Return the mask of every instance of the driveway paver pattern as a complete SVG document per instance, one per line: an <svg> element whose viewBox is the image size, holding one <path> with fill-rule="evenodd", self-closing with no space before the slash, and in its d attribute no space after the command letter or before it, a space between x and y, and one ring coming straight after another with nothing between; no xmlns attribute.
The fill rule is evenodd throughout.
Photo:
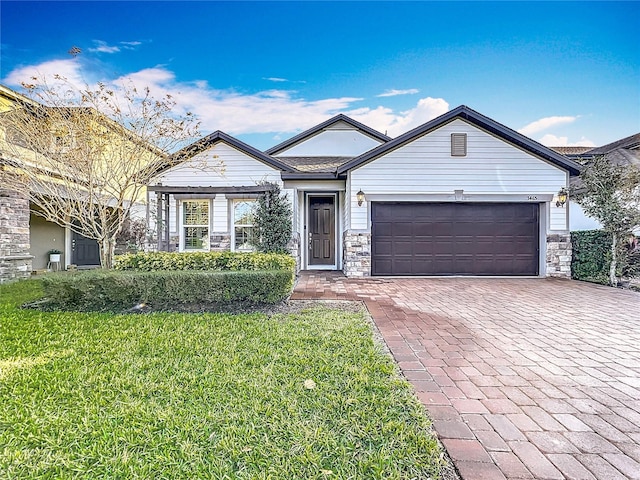
<svg viewBox="0 0 640 480"><path fill-rule="evenodd" d="M640 294L633 292L562 279L442 278L347 278L337 272L301 272L291 299L351 299L364 301L395 360L433 419L434 427L463 479L640 479Z"/></svg>

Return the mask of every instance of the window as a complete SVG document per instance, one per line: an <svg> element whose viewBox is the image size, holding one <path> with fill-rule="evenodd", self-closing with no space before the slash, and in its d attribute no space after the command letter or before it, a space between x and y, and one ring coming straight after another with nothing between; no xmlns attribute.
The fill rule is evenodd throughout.
<svg viewBox="0 0 640 480"><path fill-rule="evenodd" d="M254 200L237 200L233 202L233 234L232 245L234 251L253 251L254 249L250 242L254 234L253 217L253 210Z"/></svg>
<svg viewBox="0 0 640 480"><path fill-rule="evenodd" d="M452 133L451 136L451 156L467 156L467 134L463 133Z"/></svg>
<svg viewBox="0 0 640 480"><path fill-rule="evenodd" d="M190 200L183 202L183 226L184 250L209 250L209 200Z"/></svg>
<svg viewBox="0 0 640 480"><path fill-rule="evenodd" d="M52 148L54 153L65 153L69 151L74 145L74 140L73 136L69 130L64 127L62 127L52 131Z"/></svg>
<svg viewBox="0 0 640 480"><path fill-rule="evenodd" d="M29 148L29 144L24 133L12 126L6 126L6 141L15 145L26 148Z"/></svg>

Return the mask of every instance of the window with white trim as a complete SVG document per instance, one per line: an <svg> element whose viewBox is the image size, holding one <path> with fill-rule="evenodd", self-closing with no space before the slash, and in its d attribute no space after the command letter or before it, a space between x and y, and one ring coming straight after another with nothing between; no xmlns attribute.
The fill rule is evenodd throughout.
<svg viewBox="0 0 640 480"><path fill-rule="evenodd" d="M251 243L254 234L253 215L253 210L254 200L234 200L232 203L232 218L233 222L232 235L232 249L235 251L253 251L255 249Z"/></svg>
<svg viewBox="0 0 640 480"><path fill-rule="evenodd" d="M210 204L209 200L186 200L182 202L182 223L183 245L183 250L209 250L209 212Z"/></svg>

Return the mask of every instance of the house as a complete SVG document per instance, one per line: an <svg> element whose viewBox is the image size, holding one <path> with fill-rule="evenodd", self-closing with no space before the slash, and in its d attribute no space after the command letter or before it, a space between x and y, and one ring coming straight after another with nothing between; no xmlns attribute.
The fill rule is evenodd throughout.
<svg viewBox="0 0 640 480"><path fill-rule="evenodd" d="M243 251L250 248L246 241L251 229L251 204L264 188L263 182L277 182L292 202L294 216L292 250L302 270L342 270L347 276L428 275L519 276L570 276L571 249L568 210L559 195L569 186L569 177L579 175L580 164L463 105L398 137L392 139L344 115L338 115L263 152L219 131L178 152L176 164L159 169L149 187L149 224L156 232L155 249L176 251L225 250Z"/></svg>
<svg viewBox="0 0 640 480"><path fill-rule="evenodd" d="M604 156L607 161L619 166L640 168L640 132L633 135L623 138L600 147L550 147L555 151L575 160L583 165L587 163L595 157ZM599 229L603 227L597 220L590 217L585 214L581 206L575 202L569 202L570 222L570 230L574 231ZM573 185L577 179L572 182Z"/></svg>
<svg viewBox="0 0 640 480"><path fill-rule="evenodd" d="M61 269L73 264L80 268L100 266L99 245L93 238L88 238L76 231L77 219L89 217L97 211L87 205L103 205L106 209L128 207L137 204L136 189L132 188L121 198L114 198L118 183L115 172L124 177L134 175L136 164L119 167L116 160L121 150L134 151L142 166L164 157L164 153L142 142L129 131L92 108L45 106L6 87L0 85L0 174L3 174L0 190L0 281L29 276L32 271L51 267ZM62 209L66 214L69 223L60 226L45 209L48 203L57 217ZM60 262L51 263L48 253L51 249L61 252ZM86 135L90 133L91 142L77 141L76 135ZM29 188L29 197L17 193L26 191L20 184L20 177ZM16 122L22 122L24 129L16 127ZM65 205L55 199L66 199ZM74 148L82 153L72 153Z"/></svg>

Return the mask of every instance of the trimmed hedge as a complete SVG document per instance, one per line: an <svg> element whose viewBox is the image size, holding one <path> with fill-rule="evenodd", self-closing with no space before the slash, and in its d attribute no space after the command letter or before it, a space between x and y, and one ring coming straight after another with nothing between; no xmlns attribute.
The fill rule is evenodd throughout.
<svg viewBox="0 0 640 480"><path fill-rule="evenodd" d="M52 274L43 277L42 281L46 299L45 308L62 310L97 311L123 311L141 303L149 304L154 310L173 310L182 305L191 305L238 302L273 304L283 300L290 294L293 284L293 272L286 270L217 272L207 271L156 271L150 272L130 271L94 270L81 272Z"/></svg>
<svg viewBox="0 0 640 480"><path fill-rule="evenodd" d="M291 272L295 271L295 260L291 255L267 253L230 252L154 252L150 253L143 253L127 254L115 257L114 269L121 270L156 271L179 270L222 271L259 270L286 270Z"/></svg>
<svg viewBox="0 0 640 480"><path fill-rule="evenodd" d="M572 250L571 274L573 279L582 280L604 284L609 284L609 266L611 258L611 234L601 230L590 230L588 231L579 231L571 232Z"/></svg>

